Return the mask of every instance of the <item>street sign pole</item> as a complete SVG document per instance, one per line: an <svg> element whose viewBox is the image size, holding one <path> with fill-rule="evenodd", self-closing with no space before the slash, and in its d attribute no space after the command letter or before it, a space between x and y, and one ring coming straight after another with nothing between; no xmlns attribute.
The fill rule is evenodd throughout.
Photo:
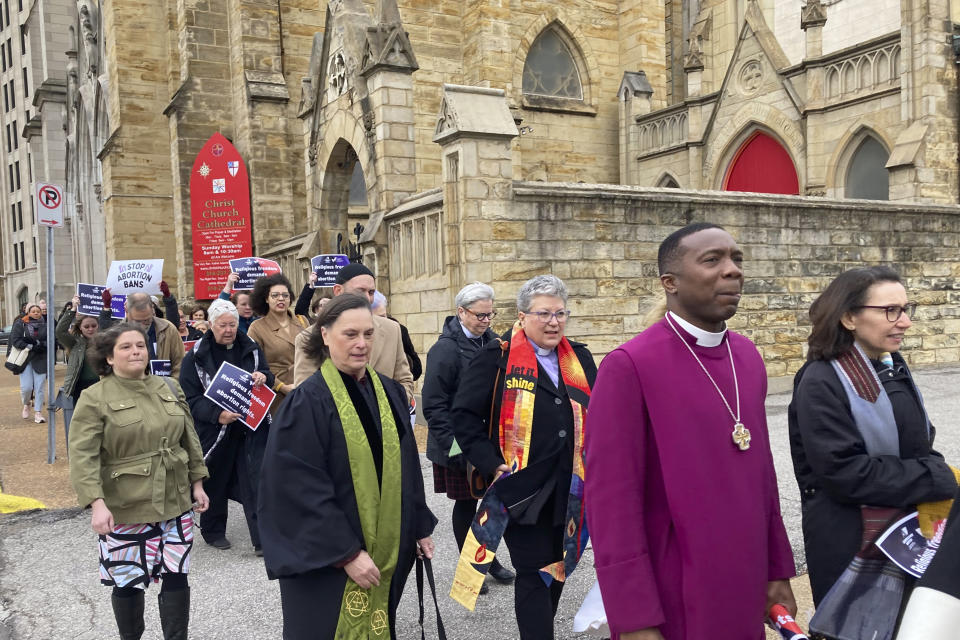
<svg viewBox="0 0 960 640"><path fill-rule="evenodd" d="M46 255L47 261L47 289L46 293L47 309L47 370L48 390L47 395L48 417L48 464L54 464L56 457L56 431L54 402L56 398L55 361L56 357L55 320L57 305L54 299L54 227L64 227L63 214L63 186L45 183L35 183L35 210L38 224L47 227Z"/></svg>
<svg viewBox="0 0 960 640"><path fill-rule="evenodd" d="M55 330L54 325L57 308L54 298L54 230L51 225L47 230L47 290L46 297L48 314L46 327L47 333L47 370L48 390L47 395L48 417L48 464L54 464L56 457L56 445L55 438L56 430L54 401L56 397L56 386L55 375L56 353Z"/></svg>

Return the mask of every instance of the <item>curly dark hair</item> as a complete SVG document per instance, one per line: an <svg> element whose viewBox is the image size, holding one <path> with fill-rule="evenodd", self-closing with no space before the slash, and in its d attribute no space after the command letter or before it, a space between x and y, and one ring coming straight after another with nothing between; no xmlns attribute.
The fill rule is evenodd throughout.
<svg viewBox="0 0 960 640"><path fill-rule="evenodd" d="M841 325L841 319L845 313L852 312L864 304L870 287L877 283L890 282L902 283L899 273L886 266L870 266L846 271L833 280L811 306L809 314L813 327L808 340L808 361L831 360L851 349L854 343L853 334Z"/></svg>
<svg viewBox="0 0 960 640"><path fill-rule="evenodd" d="M286 287L291 297L290 304L292 309L293 299L293 287L287 278L281 273L271 275L260 278L255 282L254 287L250 293L250 304L255 314L262 317L269 313L268 298L270 290L273 286L282 285Z"/></svg>
<svg viewBox="0 0 960 640"><path fill-rule="evenodd" d="M325 304L315 320L304 347L304 351L308 358L319 367L329 356L329 351L324 342L321 327L329 329L339 318L344 312L354 309L365 309L372 312L369 301L365 296L345 293L335 297Z"/></svg>
<svg viewBox="0 0 960 640"><path fill-rule="evenodd" d="M113 373L112 367L107 361L107 357L112 357L114 349L119 338L123 334L129 332L136 332L142 335L145 342L148 338L145 331L139 324L128 322L122 322L95 334L91 351L91 364L98 375L105 376Z"/></svg>

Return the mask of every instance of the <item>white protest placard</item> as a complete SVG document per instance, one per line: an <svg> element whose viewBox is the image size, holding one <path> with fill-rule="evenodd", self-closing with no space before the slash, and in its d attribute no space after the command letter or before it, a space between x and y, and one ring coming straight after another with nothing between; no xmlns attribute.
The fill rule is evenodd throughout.
<svg viewBox="0 0 960 640"><path fill-rule="evenodd" d="M136 293L157 294L161 293L159 284L163 278L162 277L164 259L151 259L147 260L121 260L112 262L107 277L106 287L110 289L112 293L120 293L129 294Z"/></svg>

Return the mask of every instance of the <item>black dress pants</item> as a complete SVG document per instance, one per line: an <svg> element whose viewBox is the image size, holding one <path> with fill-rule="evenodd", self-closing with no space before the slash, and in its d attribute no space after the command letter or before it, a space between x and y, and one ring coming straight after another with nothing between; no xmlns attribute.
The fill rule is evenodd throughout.
<svg viewBox="0 0 960 640"><path fill-rule="evenodd" d="M541 512L535 524L527 525L509 524L503 535L516 573L515 586L515 612L521 640L554 640L554 620L564 583L554 580L548 588L539 574L540 569L562 558L563 526L553 524L552 499Z"/></svg>
<svg viewBox="0 0 960 640"><path fill-rule="evenodd" d="M214 487L207 488L209 483L205 483L205 487L209 500L209 509L201 514L199 524L203 539L209 543L225 537L228 511L228 500L232 499L242 504L252 545L257 548L261 546L257 523L256 506L256 499L249 487L249 481L246 476L246 466L238 462L233 465L230 479L221 490L210 490Z"/></svg>

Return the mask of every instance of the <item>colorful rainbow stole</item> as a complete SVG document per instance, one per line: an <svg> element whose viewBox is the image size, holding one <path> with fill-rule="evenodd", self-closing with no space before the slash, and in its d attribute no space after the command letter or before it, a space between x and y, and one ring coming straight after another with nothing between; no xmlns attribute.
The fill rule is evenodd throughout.
<svg viewBox="0 0 960 640"><path fill-rule="evenodd" d="M555 580L563 581L574 571L588 539L583 492L585 471L583 460L584 428L590 389L581 364L568 340L564 337L557 348L560 374L570 400L574 422L573 471L568 499L563 546L564 558L541 569L539 574L548 586ZM538 372L536 353L518 323L511 336L499 421L500 447L511 474L522 473L528 464ZM462 550L450 596L472 611L509 519L508 512L497 495L495 482L488 490L481 503Z"/></svg>

